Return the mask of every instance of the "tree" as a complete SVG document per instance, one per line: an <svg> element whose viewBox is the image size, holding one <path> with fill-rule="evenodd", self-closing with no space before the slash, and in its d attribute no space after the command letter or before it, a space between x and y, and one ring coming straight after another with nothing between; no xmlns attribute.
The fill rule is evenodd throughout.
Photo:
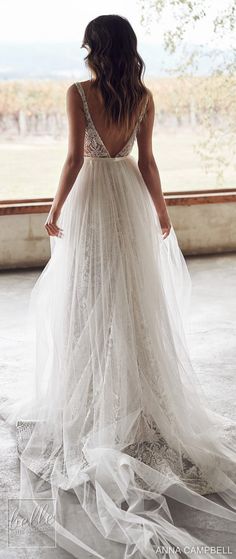
<svg viewBox="0 0 236 559"><path fill-rule="evenodd" d="M198 122L202 129L202 138L195 146L196 151L200 154L206 172L214 171L219 185L223 185L224 177L224 169L233 163L235 170L236 138L236 0L225 0L219 3L206 0L138 0L141 7L141 22L149 33L153 21L158 22L160 34L163 27L162 40L165 51L170 54L179 53L180 60L174 69L169 70L170 74L187 78L200 73L201 64L204 58L208 57L208 79L202 77L202 83L197 82L203 93L202 97L202 107L198 105ZM195 115L196 107L200 95L196 100L195 83L192 78L188 84L193 122L196 122ZM207 45L201 42L201 37L200 33L202 24L206 23L209 33L209 39ZM197 33L199 28L198 43L194 46L191 42L191 33ZM216 118L220 105L221 118ZM226 112L230 105L230 115ZM200 109L207 106L207 111Z"/></svg>

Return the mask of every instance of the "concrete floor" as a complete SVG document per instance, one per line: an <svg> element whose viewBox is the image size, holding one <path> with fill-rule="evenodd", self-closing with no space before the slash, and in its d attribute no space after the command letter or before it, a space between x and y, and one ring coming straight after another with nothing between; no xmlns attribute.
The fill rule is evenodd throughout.
<svg viewBox="0 0 236 559"><path fill-rule="evenodd" d="M189 345L189 349L193 364L212 409L236 420L236 408L235 404L236 388L236 372L235 368L236 358L236 299L235 295L236 273L236 254L231 254L217 256L188 258L187 262L193 283L190 323L187 337ZM30 291L41 270L20 270L22 271L1 272L0 277L0 353L1 357L0 370L0 388L3 393L12 394L23 381L25 367L27 367L27 341L23 327L24 315ZM1 442L0 465L0 485L1 491L0 522L2 526L0 556L6 559L33 559L37 558L48 559L68 559L72 556L59 549L50 551L45 549L37 550L11 549L7 547L7 496L17 494L19 487L19 467L16 450L14 429L1 422L0 427ZM225 557L236 558L236 542L232 533L232 539L227 542L229 553L225 553Z"/></svg>

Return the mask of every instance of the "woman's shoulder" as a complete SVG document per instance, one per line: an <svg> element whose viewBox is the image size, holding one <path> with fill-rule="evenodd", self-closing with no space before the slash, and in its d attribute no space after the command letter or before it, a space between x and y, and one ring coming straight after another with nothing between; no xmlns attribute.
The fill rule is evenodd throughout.
<svg viewBox="0 0 236 559"><path fill-rule="evenodd" d="M146 91L146 96L147 102L149 101L153 98L153 94L151 90L152 89L150 89L146 86L145 85Z"/></svg>
<svg viewBox="0 0 236 559"><path fill-rule="evenodd" d="M146 91L143 97L141 105L142 107L142 112L147 112L150 106L153 101L153 95L151 90L145 85L145 89Z"/></svg>
<svg viewBox="0 0 236 559"><path fill-rule="evenodd" d="M151 108L153 111L154 101L153 94L151 90L145 86L146 88L146 96L145 103L147 113Z"/></svg>
<svg viewBox="0 0 236 559"><path fill-rule="evenodd" d="M67 105L72 107L78 107L83 110L84 103L80 89L77 84L81 84L85 82L74 82L68 86L66 93L66 97Z"/></svg>
<svg viewBox="0 0 236 559"><path fill-rule="evenodd" d="M90 80L79 81L75 82L75 84L79 84L83 87L85 87L89 85L90 82L91 84L91 80L89 79Z"/></svg>
<svg viewBox="0 0 236 559"><path fill-rule="evenodd" d="M90 80L87 80L83 81L77 81L70 84L67 89L68 92L73 92L77 90L78 88L78 86L86 87L90 82Z"/></svg>

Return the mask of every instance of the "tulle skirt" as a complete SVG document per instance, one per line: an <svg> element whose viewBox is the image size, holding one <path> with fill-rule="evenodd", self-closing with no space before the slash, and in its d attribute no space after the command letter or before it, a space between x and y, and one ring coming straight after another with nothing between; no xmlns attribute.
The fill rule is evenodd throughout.
<svg viewBox="0 0 236 559"><path fill-rule="evenodd" d="M18 448L21 466L21 498L31 497L32 503L39 502L41 497L50 496L54 499L56 536L57 542L75 557L86 559L90 557L126 559L188 557L199 557L199 545L205 557L215 557L214 546L223 529L226 535L224 546L236 530L236 457L235 424L209 409L208 404L190 360L186 337L186 328L191 290L190 276L173 228L167 238L163 239L160 223L151 197L133 156L113 159L85 157L84 163L62 209L58 224L63 230L63 237L50 237L51 257L35 284L30 297L28 319L34 334L34 366L28 378L28 395L26 400L5 404L6 420L16 424ZM225 556L219 547L217 557ZM181 510L186 521L181 525ZM209 496L216 493L218 500ZM208 535L203 529L207 524Z"/></svg>

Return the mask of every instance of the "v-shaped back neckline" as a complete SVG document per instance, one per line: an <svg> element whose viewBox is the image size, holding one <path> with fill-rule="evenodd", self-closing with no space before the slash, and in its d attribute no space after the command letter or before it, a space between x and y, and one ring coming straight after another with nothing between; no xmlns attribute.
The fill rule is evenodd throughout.
<svg viewBox="0 0 236 559"><path fill-rule="evenodd" d="M114 159L120 155L126 148L136 132L140 118L142 114L142 110L140 115L139 116L132 133L129 138L123 147L119 151L115 156L112 156L107 148L104 143L95 125L92 117L90 112L86 96L84 89L81 83L80 82L76 82L76 86L78 87L79 85L79 89L81 93L83 102L87 113L87 115L94 130L102 146L110 159Z"/></svg>

